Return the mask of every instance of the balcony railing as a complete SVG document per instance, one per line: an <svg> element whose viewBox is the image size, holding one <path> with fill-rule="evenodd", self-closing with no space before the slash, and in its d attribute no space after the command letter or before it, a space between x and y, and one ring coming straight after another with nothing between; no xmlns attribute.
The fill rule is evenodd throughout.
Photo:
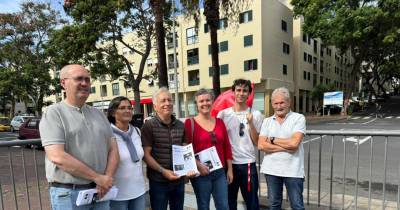
<svg viewBox="0 0 400 210"><path fill-rule="evenodd" d="M196 86L200 84L200 80L189 80L189 86Z"/></svg>

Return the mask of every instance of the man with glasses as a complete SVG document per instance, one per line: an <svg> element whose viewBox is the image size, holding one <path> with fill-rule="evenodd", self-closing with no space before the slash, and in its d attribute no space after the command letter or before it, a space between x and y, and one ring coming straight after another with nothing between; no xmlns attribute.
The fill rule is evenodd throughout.
<svg viewBox="0 0 400 210"><path fill-rule="evenodd" d="M265 119L263 123L258 142L258 148L266 152L261 168L261 173L265 174L268 190L269 206L271 210L280 210L282 202L282 194L283 184L286 188L292 210L304 210L303 198L304 166L304 150L301 142L304 136L306 128L306 124L305 117L301 114L290 111L290 95L287 87L276 88L272 93L271 98L272 107L274 111L274 115Z"/></svg>
<svg viewBox="0 0 400 210"><path fill-rule="evenodd" d="M235 102L233 106L218 113L218 117L222 119L225 123L228 131L230 142L232 146L233 160L233 182L228 187L228 192L229 206L230 210L237 210L237 199L239 188L246 204L247 210L259 210L258 191L258 175L256 165L256 154L255 145L257 145L258 140L258 136L264 116L258 111L247 106L246 102L252 90L251 84L250 80L238 79L233 82L232 89L234 96Z"/></svg>
<svg viewBox="0 0 400 210"><path fill-rule="evenodd" d="M39 127L42 141L46 154L45 165L46 163L46 176L50 186L50 199L53 210L70 210L74 209L109 210L109 201L97 202L79 207L75 206L79 191L94 188L96 188L100 199L104 196L112 186L114 173L118 165L119 159L118 148L109 123L104 114L100 111L92 107L85 104L90 92L90 79L88 71L82 65L72 64L62 68L60 74L61 85L64 89L67 97L61 102L50 106L43 115Z"/></svg>

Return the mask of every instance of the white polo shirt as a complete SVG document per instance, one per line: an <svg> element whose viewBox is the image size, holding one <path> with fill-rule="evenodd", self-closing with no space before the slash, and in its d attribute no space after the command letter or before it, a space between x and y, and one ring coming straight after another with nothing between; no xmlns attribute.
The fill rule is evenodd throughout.
<svg viewBox="0 0 400 210"><path fill-rule="evenodd" d="M277 176L285 177L289 177L304 178L305 175L304 170L304 151L303 146L304 145L300 144L298 149L295 153L283 152L266 153L263 160L261 168L261 173ZM286 116L282 124L277 121L275 115L264 119L261 129L260 136L267 137L283 138L283 139L292 137L293 133L300 132L305 134L306 128L306 123L304 115L290 111Z"/></svg>
<svg viewBox="0 0 400 210"><path fill-rule="evenodd" d="M232 106L219 112L217 117L223 120L226 126L228 134L232 148L233 159L232 164L244 164L256 162L255 147L251 139L249 131L249 127L246 116L249 111L248 110L239 112L235 112ZM263 121L264 117L260 112L256 110L252 110L253 118L253 122L258 134L260 131L261 125ZM239 135L240 129L240 123L244 123L243 133L242 137Z"/></svg>

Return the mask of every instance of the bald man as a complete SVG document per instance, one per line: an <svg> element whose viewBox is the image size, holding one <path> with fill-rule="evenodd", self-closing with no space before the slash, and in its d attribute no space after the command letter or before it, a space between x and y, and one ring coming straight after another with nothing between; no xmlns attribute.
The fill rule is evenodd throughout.
<svg viewBox="0 0 400 210"><path fill-rule="evenodd" d="M66 98L62 101L49 107L42 117L40 125L41 140L46 152L46 176L50 186L50 197L53 210L66 210L75 209L84 210L88 209L105 210L109 210L109 201L104 201L82 206L76 206L76 201L79 191L87 189L96 188L98 192L99 197L103 197L112 186L114 173L117 167L119 160L118 148L108 121L102 112L92 107L85 104L90 92L90 85L91 79L88 71L81 65L74 64L63 67L60 74L60 82L66 93Z"/></svg>

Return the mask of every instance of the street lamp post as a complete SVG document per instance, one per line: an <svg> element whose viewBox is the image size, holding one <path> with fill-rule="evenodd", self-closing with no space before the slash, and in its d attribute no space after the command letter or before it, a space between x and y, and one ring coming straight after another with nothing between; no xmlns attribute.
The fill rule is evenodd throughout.
<svg viewBox="0 0 400 210"><path fill-rule="evenodd" d="M175 23L176 19L175 12L175 0L172 0L172 6L173 24L173 40L174 52L173 56L174 62L174 71L175 81L174 79L175 85L175 109L176 117L179 118L180 118L180 114L179 99L178 80L177 67L176 48L176 40Z"/></svg>

